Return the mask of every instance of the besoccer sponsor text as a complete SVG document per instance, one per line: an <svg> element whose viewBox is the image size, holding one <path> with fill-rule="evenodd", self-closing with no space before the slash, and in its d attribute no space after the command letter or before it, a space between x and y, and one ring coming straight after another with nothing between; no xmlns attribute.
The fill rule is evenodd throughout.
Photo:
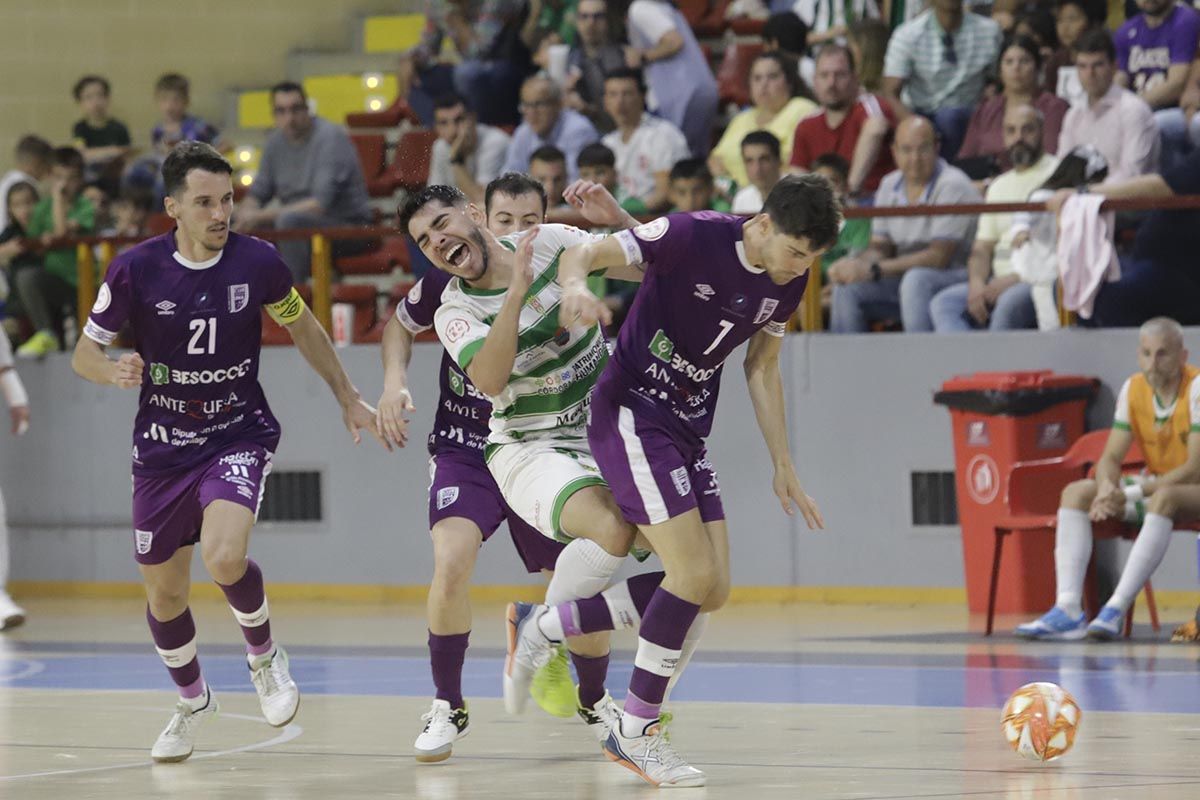
<svg viewBox="0 0 1200 800"><path fill-rule="evenodd" d="M213 370L181 370L173 369L161 362L153 362L150 366L150 375L152 383L156 385L178 384L183 385L199 385L218 384L244 377L249 374L252 362L251 358L246 358L237 365Z"/></svg>

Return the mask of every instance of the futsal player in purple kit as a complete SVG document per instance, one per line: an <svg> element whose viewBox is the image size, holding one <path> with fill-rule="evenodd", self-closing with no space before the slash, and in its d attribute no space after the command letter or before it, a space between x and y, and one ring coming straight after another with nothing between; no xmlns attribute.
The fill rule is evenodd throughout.
<svg viewBox="0 0 1200 800"><path fill-rule="evenodd" d="M431 668L436 692L430 711L421 717L426 724L414 744L414 755L419 762L438 762L451 757L454 743L469 732L469 716L460 681L472 625L468 589L479 547L506 521L515 547L529 572L552 571L565 545L542 535L507 506L483 457L492 405L444 350L439 370L438 410L427 442L430 456L429 519L435 566L427 603ZM434 268L425 274L399 305L383 334L382 355L385 377L377 414L379 430L392 443L403 448L408 438L406 415L414 409L408 386L407 371L415 335L431 328L451 274ZM484 209L489 229L498 235L527 229L545 218L547 199L542 185L522 173L507 173L487 186ZM565 713L578 713L590 727L600 726L606 732L616 718L616 707L603 689L608 657L570 654L581 679L579 709L573 697ZM593 223L620 227L635 224L602 186L579 180L567 190L565 199ZM504 213L508 207L540 208L539 219L500 231L492 221L516 216ZM598 703L607 716L595 712Z"/></svg>
<svg viewBox="0 0 1200 800"><path fill-rule="evenodd" d="M658 720L663 696L679 662L685 637L701 609L720 607L729 591L728 538L714 472L704 442L711 429L723 363L737 345L750 341L744 368L752 404L775 469L773 489L789 516L797 506L810 528L824 527L818 508L800 486L789 450L779 359L786 324L801 302L811 265L837 238L841 216L830 185L818 175L785 178L769 193L762 213L748 219L709 211L666 216L599 241L573 246L563 254L559 272L564 288L559 320L565 325L608 319L608 308L585 288L587 274L625 264L644 264L642 284L619 335L614 356L596 385L587 432L591 450L625 518L637 525L663 562L664 572L638 575L594 597L550 607L521 605L514 655L524 683L563 637L617 628L639 628L639 643L622 717L605 743L606 755L655 786L704 786L705 773L689 765L667 742Z"/></svg>
<svg viewBox="0 0 1200 800"><path fill-rule="evenodd" d="M164 161L165 209L177 227L138 245L113 259L71 361L77 374L97 384L140 389L132 452L134 548L148 597L147 619L156 648L181 694L175 712L153 747L152 758L160 762L184 761L192 754L198 728L217 713L218 703L204 680L197 657L195 626L188 606L192 552L198 542L207 571L221 588L245 637L250 675L267 723L280 728L295 718L300 694L289 673L287 653L272 641L262 570L247 556L248 542L281 431L258 382L262 307L288 329L299 351L336 394L345 424L357 444L362 428L377 436L374 409L361 400L325 334L292 285L291 273L271 243L228 231L233 202L231 165L207 143L185 142L176 146ZM135 350L112 361L104 351L127 321L133 332Z"/></svg>

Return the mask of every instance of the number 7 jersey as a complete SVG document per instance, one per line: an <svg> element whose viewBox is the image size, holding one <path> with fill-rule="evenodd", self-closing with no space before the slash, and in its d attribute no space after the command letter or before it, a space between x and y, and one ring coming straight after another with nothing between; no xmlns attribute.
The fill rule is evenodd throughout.
<svg viewBox="0 0 1200 800"><path fill-rule="evenodd" d="M148 240L117 256L109 267L83 333L105 347L113 342L124 323L131 323L135 348L145 362L133 439L133 473L150 477L190 468L234 443L251 442L275 450L281 431L258 382L262 319L259 307L265 306L280 322L293 322L305 308L292 286L291 273L272 245L256 238L231 233L224 249L214 258L200 264L183 258L175 249L174 231Z"/></svg>
<svg viewBox="0 0 1200 800"><path fill-rule="evenodd" d="M761 329L775 336L784 336L787 321L801 303L807 281L807 274L779 287L764 271L748 262L742 241L744 218L708 211L672 214L615 235L629 264L644 263L645 277L619 334L612 362L598 383L597 390L609 394L631 391L666 407L695 437L706 438L711 429L724 361L733 350Z"/></svg>

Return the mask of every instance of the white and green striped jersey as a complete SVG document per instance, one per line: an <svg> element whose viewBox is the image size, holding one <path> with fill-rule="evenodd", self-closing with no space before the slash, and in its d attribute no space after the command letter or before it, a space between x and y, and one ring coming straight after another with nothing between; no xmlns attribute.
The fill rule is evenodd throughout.
<svg viewBox="0 0 1200 800"><path fill-rule="evenodd" d="M489 444L508 444L533 436L584 437L590 394L608 358L607 344L600 325L561 328L558 319L562 288L556 279L561 252L572 245L604 238L570 226L544 223L538 230L532 257L533 279L520 314L517 353L509 383L500 394L492 397ZM435 316L435 329L445 348L464 371L481 348L504 301L507 289L484 290L471 287L454 277L443 292L442 303ZM525 232L500 238L501 244L514 252Z"/></svg>

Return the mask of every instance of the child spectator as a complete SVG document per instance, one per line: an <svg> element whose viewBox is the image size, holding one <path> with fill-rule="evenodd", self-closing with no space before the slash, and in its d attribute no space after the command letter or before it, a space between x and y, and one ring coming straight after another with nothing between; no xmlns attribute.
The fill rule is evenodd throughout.
<svg viewBox="0 0 1200 800"><path fill-rule="evenodd" d="M100 182L92 182L85 185L82 194L92 204L94 211L94 230L103 231L111 225L110 207L110 194Z"/></svg>
<svg viewBox="0 0 1200 800"><path fill-rule="evenodd" d="M866 250L870 242L871 226L869 218L847 218L844 222L838 239L834 246L821 257L822 278L824 278L829 266L844 256L855 254ZM819 156L813 162L813 172L826 178L833 185L835 194L843 206L850 205L848 197L849 162L837 153L827 153ZM823 280L822 285L827 287L827 282Z"/></svg>
<svg viewBox="0 0 1200 800"><path fill-rule="evenodd" d="M21 268L40 266L40 257L31 251L27 233L34 209L38 201L38 194L34 185L26 182L19 182L12 185L3 199L9 211L10 222L0 233L0 286L0 301L10 298L13 284L12 276Z"/></svg>
<svg viewBox="0 0 1200 800"><path fill-rule="evenodd" d="M168 73L161 76L155 84L154 97L161 118L151 132L152 152L137 161L126 176L126 183L146 187L154 187L159 197L164 194L159 173L162 163L175 145L182 141L198 141L210 144L220 149L222 144L217 129L200 118L187 113L190 102L190 85L187 78L177 73Z"/></svg>
<svg viewBox="0 0 1200 800"><path fill-rule="evenodd" d="M111 88L107 79L97 75L86 75L78 80L73 88L73 96L84 116L74 125L72 133L74 144L82 153L86 167L86 180L93 181L103 178L106 184L104 189L111 193L117 184L124 160L130 151L131 140L127 127L119 121L109 116Z"/></svg>
<svg viewBox="0 0 1200 800"><path fill-rule="evenodd" d="M673 167L669 176L669 198L675 212L692 212L704 210L715 210L728 212L730 207L728 200L715 197L713 177L706 164L704 159L689 158L678 161Z"/></svg>
<svg viewBox="0 0 1200 800"><path fill-rule="evenodd" d="M586 146L580 151L577 162L580 179L598 183L615 196L617 192L617 174L615 166L615 155L612 150L602 143L597 142Z"/></svg>
<svg viewBox="0 0 1200 800"><path fill-rule="evenodd" d="M53 150L52 146L45 140L35 135L26 135L19 140L15 150L15 167L6 173L0 180L0 230L6 228L9 222L5 200L10 189L17 183L29 183L36 187L50 174Z"/></svg>
<svg viewBox="0 0 1200 800"><path fill-rule="evenodd" d="M110 225L100 231L101 235L119 237L141 237L147 235L146 224L156 205L153 194L145 190L140 190L135 187L131 187L124 190L111 205L112 212Z"/></svg>

